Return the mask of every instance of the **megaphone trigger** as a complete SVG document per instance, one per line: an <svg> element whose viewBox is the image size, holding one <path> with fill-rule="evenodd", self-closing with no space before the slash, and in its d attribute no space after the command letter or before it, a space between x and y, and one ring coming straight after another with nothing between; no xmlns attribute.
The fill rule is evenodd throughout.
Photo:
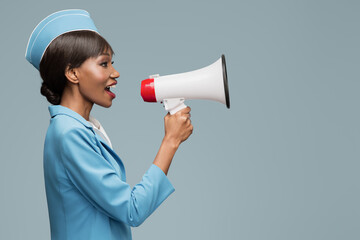
<svg viewBox="0 0 360 240"><path fill-rule="evenodd" d="M187 107L184 103L185 99L183 98L173 98L171 99L164 99L162 102L164 107L166 111L170 112L171 116L172 115L181 110Z"/></svg>

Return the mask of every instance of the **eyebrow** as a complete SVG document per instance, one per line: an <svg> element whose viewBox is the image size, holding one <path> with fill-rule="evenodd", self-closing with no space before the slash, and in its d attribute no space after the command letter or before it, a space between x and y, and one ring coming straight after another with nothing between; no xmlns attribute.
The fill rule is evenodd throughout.
<svg viewBox="0 0 360 240"><path fill-rule="evenodd" d="M104 55L109 56L111 55L108 53L102 53L100 56Z"/></svg>

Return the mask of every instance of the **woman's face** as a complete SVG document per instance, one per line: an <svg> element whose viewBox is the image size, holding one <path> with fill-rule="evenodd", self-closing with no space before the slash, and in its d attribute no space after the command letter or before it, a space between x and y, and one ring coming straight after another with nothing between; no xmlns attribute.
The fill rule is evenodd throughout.
<svg viewBox="0 0 360 240"><path fill-rule="evenodd" d="M104 53L97 57L87 59L80 67L76 69L77 77L79 81L79 90L81 95L84 99L86 101L97 104L104 107L109 107L112 105L112 101L115 97L115 94L110 91L111 87L117 84L116 78L117 78L121 75L114 69L112 59L112 55L110 51Z"/></svg>

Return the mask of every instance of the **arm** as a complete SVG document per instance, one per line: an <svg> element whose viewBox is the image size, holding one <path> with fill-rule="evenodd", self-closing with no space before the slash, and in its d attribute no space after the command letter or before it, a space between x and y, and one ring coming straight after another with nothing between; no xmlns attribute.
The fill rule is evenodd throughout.
<svg viewBox="0 0 360 240"><path fill-rule="evenodd" d="M97 146L93 141L95 141L87 129L79 128L73 128L61 134L63 135L58 140L57 145L59 148L60 160L63 164L65 172L72 184L76 187L77 191L99 211L116 220L121 221L131 226L138 226L175 190L161 169L153 164L145 174L140 182L132 189L128 184L122 180L108 160L104 158Z"/></svg>
<svg viewBox="0 0 360 240"><path fill-rule="evenodd" d="M174 191L173 187L165 175L169 168L172 159L181 142L185 141L191 133L192 127L190 120L188 118L190 109L184 109L184 111L173 116L165 116L165 136L162 144L153 164L144 176L141 182L132 189L127 183L122 181L120 177L108 161L104 159L94 141L86 129L78 128L71 129L65 132L58 140L58 145L61 159L68 177L82 195L95 207L100 211L115 219L126 223L131 226L138 226Z"/></svg>
<svg viewBox="0 0 360 240"><path fill-rule="evenodd" d="M170 166L175 153L182 142L186 140L192 133L193 129L190 119L190 110L192 110L188 107L173 115L167 114L164 119L165 133L162 143L153 163L153 164L157 166L167 175Z"/></svg>

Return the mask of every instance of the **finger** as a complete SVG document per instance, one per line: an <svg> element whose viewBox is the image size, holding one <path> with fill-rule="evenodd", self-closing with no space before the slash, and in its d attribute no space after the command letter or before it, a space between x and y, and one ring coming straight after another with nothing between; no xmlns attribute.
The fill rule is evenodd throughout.
<svg viewBox="0 0 360 240"><path fill-rule="evenodd" d="M164 116L164 120L168 120L166 119L170 118L170 114L169 113Z"/></svg>
<svg viewBox="0 0 360 240"><path fill-rule="evenodd" d="M190 118L191 116L189 113L187 114L182 114L183 117Z"/></svg>
<svg viewBox="0 0 360 240"><path fill-rule="evenodd" d="M188 113L192 110L191 109L190 107L187 107L179 111L181 114Z"/></svg>
<svg viewBox="0 0 360 240"><path fill-rule="evenodd" d="M182 119L185 121L183 122L187 122L189 120L190 122L190 119L188 115L182 115L181 118Z"/></svg>
<svg viewBox="0 0 360 240"><path fill-rule="evenodd" d="M193 127L192 123L189 128L190 132L192 133L194 128Z"/></svg>

